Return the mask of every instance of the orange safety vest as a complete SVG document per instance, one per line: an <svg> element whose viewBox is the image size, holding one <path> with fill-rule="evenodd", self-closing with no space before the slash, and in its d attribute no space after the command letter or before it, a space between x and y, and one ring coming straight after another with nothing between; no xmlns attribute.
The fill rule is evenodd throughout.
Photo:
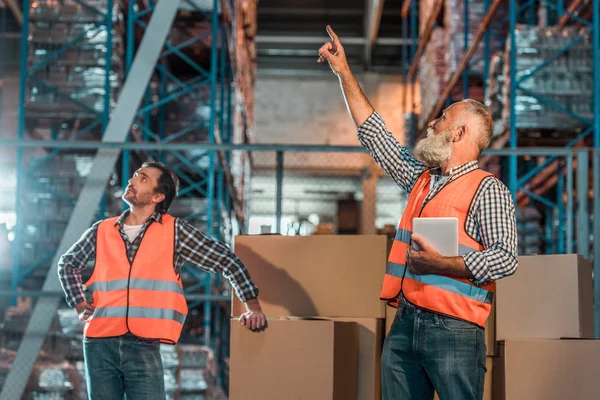
<svg viewBox="0 0 600 400"><path fill-rule="evenodd" d="M431 174L426 170L417 180L408 200L407 206L399 225L388 260L388 264L381 292L381 299L388 300L389 305L398 307L400 293L411 303L419 307L476 324L483 327L490 313L495 289L495 281L480 287L476 286L468 279L436 274L417 275L410 272L406 267L407 254L411 241L413 217L457 217L459 228L459 256L474 251L484 251L483 245L469 236L465 230L465 226L469 208L482 181L493 174L477 169L464 175L449 183L425 204L425 200L430 190Z"/></svg>
<svg viewBox="0 0 600 400"><path fill-rule="evenodd" d="M169 215L162 215L162 223L152 223L148 228L132 263L128 260L125 243L116 224L117 218L106 219L98 225L95 266L91 278L84 284L92 294L95 310L91 318L85 324L84 335L89 338L112 337L120 336L130 332L139 337L149 339L159 339L163 343L174 344L178 341L188 311L181 280L174 270L175 218Z"/></svg>

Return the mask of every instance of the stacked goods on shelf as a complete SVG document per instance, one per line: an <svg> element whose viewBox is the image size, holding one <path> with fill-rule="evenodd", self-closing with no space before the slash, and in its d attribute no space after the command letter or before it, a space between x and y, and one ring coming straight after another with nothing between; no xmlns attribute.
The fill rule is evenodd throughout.
<svg viewBox="0 0 600 400"><path fill-rule="evenodd" d="M543 253L543 239L544 232L542 216L538 210L532 206L527 206L516 209L518 225L517 223L519 241L518 242L518 254L524 255L531 254L539 254Z"/></svg>
<svg viewBox="0 0 600 400"><path fill-rule="evenodd" d="M494 123L493 127L494 133L493 131L494 136L498 136L504 133L505 129L501 122L503 111L503 99L505 83L505 77L503 73L504 61L504 52L496 52L491 59L489 69L487 87L484 102L491 114Z"/></svg>
<svg viewBox="0 0 600 400"><path fill-rule="evenodd" d="M103 126L101 119L107 98L109 110L115 106L118 92L124 77L123 63L122 16L119 10L119 2L115 0L112 10L107 9L107 0L89 0L84 3L73 0L58 1L43 0L35 2L29 10L28 64L29 76L27 82L25 106L26 132L36 139L74 140L99 139ZM30 283L26 281L22 286L39 287L41 283L38 278L43 278L62 237L77 198L92 164L93 156L83 151L49 155L50 150L26 150L25 165L28 169L20 179L25 179L23 201L22 250L20 262L23 270L37 266ZM114 188L110 186L105 208L109 212L120 210L120 200L115 196ZM106 14L112 15L112 47L107 49L108 36ZM109 83L110 97L106 96L106 72L109 68ZM107 50L111 51L110 65L107 66Z"/></svg>
<svg viewBox="0 0 600 400"><path fill-rule="evenodd" d="M168 345L164 345L160 344L160 350L163 367L166 398L170 400L176 398L176 393L178 388L177 373L179 365L179 359L176 346Z"/></svg>
<svg viewBox="0 0 600 400"><path fill-rule="evenodd" d="M421 57L419 72L419 76L421 95L421 105L418 120L418 128L423 126L429 121L425 121L435 106L445 87L445 81L443 76L446 69L446 63L445 58L446 50L444 42L444 28L434 28L431 35L430 41L426 47L425 51Z"/></svg>
<svg viewBox="0 0 600 400"><path fill-rule="evenodd" d="M60 400L64 399L71 400L82 400L86 398L81 396L85 384L81 375L74 366L66 361L60 356L56 354L52 355L42 352L34 365L23 395L23 399L30 400ZM0 387L3 386L7 375L16 357L16 352L5 349L0 349Z"/></svg>
<svg viewBox="0 0 600 400"><path fill-rule="evenodd" d="M71 309L58 309L58 317L50 330L27 386L25 398L33 400L52 399L87 400L85 377L85 369L82 348L82 337L83 323L78 320L76 312ZM203 398L226 399L217 379L217 362L211 349L205 346L189 344L161 345L160 350L164 373L166 399ZM30 315L30 311L8 319L0 326L4 334L0 338L0 387L1 387L14 361L20 337ZM19 338L11 339L7 332L18 331ZM74 351L79 346L78 352Z"/></svg>
<svg viewBox="0 0 600 400"><path fill-rule="evenodd" d="M198 87L191 92L179 96L176 101L167 103L166 105L165 138L172 142L187 142L196 143L209 141L209 124L211 112L215 112L210 108L211 101L210 94L211 89L209 83ZM174 82L167 85L167 95L181 90ZM179 77L180 80L187 82L188 78ZM219 93L219 87L216 92Z"/></svg>
<svg viewBox="0 0 600 400"><path fill-rule="evenodd" d="M24 270L38 265L38 269L33 272L32 279L36 281L36 275L39 271L39 278L45 277L50 263L63 235L75 205L76 200L84 184L93 162L93 155L61 154L47 158L39 167L32 170L27 177L24 188L26 194L22 200L24 215L22 235L20 264ZM120 211L121 201L118 195L118 188L111 184L108 189L105 205L105 211L113 216ZM23 284L29 287L41 287L41 282ZM37 159L32 159L31 163L36 163Z"/></svg>
<svg viewBox="0 0 600 400"><path fill-rule="evenodd" d="M205 346L191 345L177 345L177 353L179 361L179 368L177 372L179 399L194 398L201 398L201 397L218 400L226 399L227 397L218 384L217 373L217 367L213 351L209 348Z"/></svg>
<svg viewBox="0 0 600 400"><path fill-rule="evenodd" d="M520 83L521 87L552 102L564 110L560 110L522 90L517 90L515 106L517 128L539 128L543 129L574 128L585 126L584 122L567 115L564 111L570 112L584 119L593 120L592 99L592 49L590 36L586 33L582 40L572 46L565 52ZM517 50L516 69L516 78L519 79L530 73L546 60L550 58L582 34L580 30L574 27L561 28L557 27L544 28L527 26L519 26L514 33ZM502 125L508 128L510 113L510 43L507 43L504 61L504 80Z"/></svg>
<svg viewBox="0 0 600 400"><path fill-rule="evenodd" d="M448 80L452 74L456 71L461 60L464 56L466 52L465 47L465 28L469 29L467 39L469 46L472 41L485 15L485 7L484 2L468 2L468 18L465 22L465 0L445 0L445 7L444 20L445 34L444 47L446 50L446 62L447 68L443 79ZM484 67L484 43L482 40L478 45L469 65L470 70L482 74ZM465 26L467 20L468 27Z"/></svg>
<svg viewBox="0 0 600 400"><path fill-rule="evenodd" d="M465 26L465 0L445 0L444 26L445 28L445 42L447 69L444 77L447 81L457 69L460 62L466 53L465 44L465 27L468 31L467 37L467 50L473 41L486 14L485 2L467 1L468 15L468 26ZM485 62L485 41L483 38L477 46L476 50L469 63L469 70L480 75L484 74ZM490 28L494 33L490 35L489 48L489 53L492 54L497 51L503 49L504 43L500 38L504 36L506 24L495 25ZM501 10L496 13L496 19L500 20Z"/></svg>
<svg viewBox="0 0 600 400"><path fill-rule="evenodd" d="M28 63L31 72L28 84L26 104L27 118L74 119L97 119L104 109L105 96L106 60L108 33L104 26L106 18L102 13L111 13L107 8L107 0L87 0L85 4L98 10L98 12L73 0L58 1L50 0L36 1L36 6L30 8L30 26ZM117 0L112 10L112 53L110 64L110 108L115 106L118 89L121 87L124 76L123 61L122 19ZM31 70L49 57L53 59L42 68Z"/></svg>

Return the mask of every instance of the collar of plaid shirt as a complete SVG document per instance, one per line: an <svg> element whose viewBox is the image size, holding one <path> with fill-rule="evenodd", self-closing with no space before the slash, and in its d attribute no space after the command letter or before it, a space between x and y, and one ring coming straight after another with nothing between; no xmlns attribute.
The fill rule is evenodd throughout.
<svg viewBox="0 0 600 400"><path fill-rule="evenodd" d="M117 220L115 224L116 227L117 225L122 229L124 224L125 224L126 219L130 212L129 208L128 210L124 211L121 215ZM149 225L150 221L153 220L157 222L162 223L162 214L159 212L154 212L145 223L145 226Z"/></svg>
<svg viewBox="0 0 600 400"><path fill-rule="evenodd" d="M451 168L447 176L448 176L452 179L455 179L467 173L479 168L478 161L474 160L458 166ZM434 168L430 170L431 175L442 176L441 168Z"/></svg>

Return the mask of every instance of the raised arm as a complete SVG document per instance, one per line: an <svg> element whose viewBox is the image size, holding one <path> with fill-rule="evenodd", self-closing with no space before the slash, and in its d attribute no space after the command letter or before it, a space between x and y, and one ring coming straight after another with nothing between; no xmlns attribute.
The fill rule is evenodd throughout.
<svg viewBox="0 0 600 400"><path fill-rule="evenodd" d="M374 109L360 87L358 81L350 69L342 43L331 27L327 25L327 31L332 41L324 44L319 50L319 62L327 61L333 71L339 78L344 98L349 112L358 130L358 139L363 146L368 149L373 158L387 174L406 192L410 192L420 174L427 169L424 165L413 157L409 150L400 144L396 138L388 131L383 120Z"/></svg>

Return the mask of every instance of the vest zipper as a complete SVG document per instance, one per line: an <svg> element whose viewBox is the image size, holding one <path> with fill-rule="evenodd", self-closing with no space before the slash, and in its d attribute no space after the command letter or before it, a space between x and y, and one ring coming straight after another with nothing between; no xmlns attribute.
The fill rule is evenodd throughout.
<svg viewBox="0 0 600 400"><path fill-rule="evenodd" d="M130 266L128 275L127 290L126 322L126 326L129 333L133 333L130 330L128 323L129 308L129 304L130 300L129 301L130 287L130 280L132 269L133 263L132 259L130 262L128 255L128 247L127 249L128 244L125 239L122 238L123 241L125 246L125 252L126 258L129 262Z"/></svg>
<svg viewBox="0 0 600 400"><path fill-rule="evenodd" d="M128 275L127 290L127 296L126 319L126 325L128 332L133 334L134 336L138 336L131 332L131 331L128 324L129 306L130 300L129 301L130 291L130 282L133 264L135 258L143 240L143 236L140 242L140 243L136 252L131 261L129 260L127 248L127 244L126 240L122 237L121 237L124 243L125 247L125 252L126 257L129 262L130 266Z"/></svg>

